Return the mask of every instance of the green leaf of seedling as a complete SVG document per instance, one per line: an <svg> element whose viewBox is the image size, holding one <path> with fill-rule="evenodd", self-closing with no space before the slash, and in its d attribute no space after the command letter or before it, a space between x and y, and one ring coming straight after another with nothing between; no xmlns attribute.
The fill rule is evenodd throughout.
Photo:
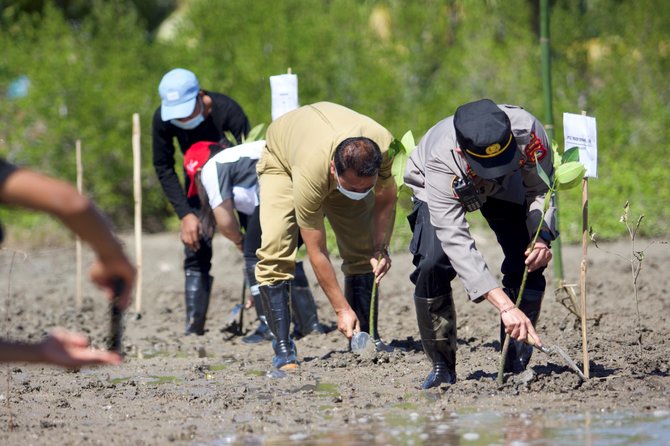
<svg viewBox="0 0 670 446"><path fill-rule="evenodd" d="M572 161L560 165L555 172L555 176L559 186L559 189L563 190L572 188L576 186L580 183L584 176L586 169L583 164L577 161Z"/></svg>
<svg viewBox="0 0 670 446"><path fill-rule="evenodd" d="M399 193L401 189L404 184L404 174L408 157L407 153L401 150L393 159L392 170L392 174L397 188Z"/></svg>
<svg viewBox="0 0 670 446"><path fill-rule="evenodd" d="M412 131L410 130L405 133L401 139L402 144L406 153L408 156L412 153L416 146Z"/></svg>
<svg viewBox="0 0 670 446"><path fill-rule="evenodd" d="M398 197L402 190L407 188L404 186L404 174L408 157L415 147L413 135L411 131L407 131L403 136L401 140L394 139L389 147L389 156L391 156L393 160L392 167L392 173L397 189Z"/></svg>
<svg viewBox="0 0 670 446"><path fill-rule="evenodd" d="M402 152L404 149L400 140L396 139L393 139L393 140L389 146L389 148L388 153L390 158L393 159L398 155L398 153Z"/></svg>
<svg viewBox="0 0 670 446"><path fill-rule="evenodd" d="M233 134L229 130L225 130L227 131L224 131L224 137L234 146L239 144L237 140Z"/></svg>
<svg viewBox="0 0 670 446"><path fill-rule="evenodd" d="M538 174L544 183L551 189L552 185L549 177L542 167L540 162L537 162L536 165L538 173Z"/></svg>
<svg viewBox="0 0 670 446"><path fill-rule="evenodd" d="M554 169L556 169L560 166L561 162L561 155L558 150L558 143L554 140L553 139L551 144L552 146L553 161Z"/></svg>
<svg viewBox="0 0 670 446"><path fill-rule="evenodd" d="M264 128L265 124L261 123L251 129L248 135L244 140L244 142L251 142L263 139Z"/></svg>
<svg viewBox="0 0 670 446"><path fill-rule="evenodd" d="M562 156L561 160L561 164L564 164L569 162L578 161L580 160L578 147L575 146L565 151Z"/></svg>

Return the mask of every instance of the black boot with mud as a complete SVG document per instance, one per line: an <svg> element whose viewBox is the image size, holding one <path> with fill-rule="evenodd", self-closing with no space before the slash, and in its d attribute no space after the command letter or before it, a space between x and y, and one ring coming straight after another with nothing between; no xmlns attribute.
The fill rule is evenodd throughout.
<svg viewBox="0 0 670 446"><path fill-rule="evenodd" d="M456 317L452 295L448 294L434 298L423 298L415 296L414 299L418 326L424 351L431 361L433 368L421 386L422 389L429 389L445 384L454 384L456 380L455 364L456 358Z"/></svg>
<svg viewBox="0 0 670 446"><path fill-rule="evenodd" d="M186 315L185 334L188 335L192 334L203 335L205 331L205 322L208 309L213 278L198 271L187 270L185 273L185 297Z"/></svg>
<svg viewBox="0 0 670 446"><path fill-rule="evenodd" d="M328 332L327 327L320 323L318 318L317 307L301 262L296 262L295 277L291 285L291 306L294 329L292 335L294 339L299 339L313 332L323 334Z"/></svg>
<svg viewBox="0 0 670 446"><path fill-rule="evenodd" d="M284 372L298 370L298 365L297 352L289 333L291 320L289 305L290 286L288 282L281 282L273 285L259 286L263 308L269 328L274 336L272 343L274 354L272 361L272 365L273 369Z"/></svg>
<svg viewBox="0 0 670 446"><path fill-rule="evenodd" d="M263 311L263 305L262 305L260 293L256 291L258 287L252 287L252 297L256 311L259 323L257 327L252 334L249 335L242 338L242 342L249 344L255 344L272 340L272 334L266 322L266 318Z"/></svg>

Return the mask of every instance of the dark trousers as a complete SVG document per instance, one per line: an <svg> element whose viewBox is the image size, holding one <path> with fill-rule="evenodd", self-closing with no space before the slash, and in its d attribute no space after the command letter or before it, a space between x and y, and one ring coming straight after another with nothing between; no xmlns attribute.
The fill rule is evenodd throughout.
<svg viewBox="0 0 670 446"><path fill-rule="evenodd" d="M203 277L207 277L209 274L211 269L212 249L212 239L209 237L201 236L199 241L200 247L198 251L194 251L185 246L184 247L184 252L185 256L183 266L185 271L196 271L201 273ZM199 219L202 219L199 203L196 196L189 199L189 203L197 210L197 215Z"/></svg>
<svg viewBox="0 0 670 446"><path fill-rule="evenodd" d="M413 256L413 262L415 269L409 277L415 287L415 296L425 298L433 298L446 295L451 291L450 283L456 275L447 255L444 253L434 227L431 223L428 206L425 202L415 199L413 210L408 219L413 235L409 249ZM501 270L503 277L503 287L520 288L525 266L525 252L530 242L526 224L527 210L525 206L489 197L480 210L495 234L504 254ZM543 268L528 274L526 288L543 292L546 285Z"/></svg>

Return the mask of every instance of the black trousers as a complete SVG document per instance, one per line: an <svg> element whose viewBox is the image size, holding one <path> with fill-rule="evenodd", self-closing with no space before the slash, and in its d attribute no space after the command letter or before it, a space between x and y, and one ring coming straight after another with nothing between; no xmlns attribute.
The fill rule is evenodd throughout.
<svg viewBox="0 0 670 446"><path fill-rule="evenodd" d="M200 247L198 251L194 251L184 245L184 252L185 256L183 264L184 271L196 271L201 273L204 278L209 274L211 269L212 249L212 239L209 237L201 236L199 240ZM197 210L197 215L200 220L202 217L198 197L191 197L189 202L193 208Z"/></svg>
<svg viewBox="0 0 670 446"><path fill-rule="evenodd" d="M425 298L433 298L446 295L451 291L451 282L456 274L437 237L435 229L431 224L428 206L425 202L415 199L413 210L408 219L413 235L409 249L413 256L413 262L415 269L409 277L415 287L415 296ZM527 206L487 197L486 203L481 208L482 214L495 234L504 254L504 259L501 266L503 287L514 288L520 287L525 267L525 251L530 243L530 237L526 228ZM526 289L544 292L546 282L543 274L545 267L528 274Z"/></svg>

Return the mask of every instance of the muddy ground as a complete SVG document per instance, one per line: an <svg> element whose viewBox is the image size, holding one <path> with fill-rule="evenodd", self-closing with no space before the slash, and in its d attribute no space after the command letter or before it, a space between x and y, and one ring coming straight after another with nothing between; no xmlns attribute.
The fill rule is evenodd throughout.
<svg viewBox="0 0 670 446"><path fill-rule="evenodd" d="M417 389L431 367L420 346L408 276L411 266L409 255L396 251L391 272L381 285L380 330L384 339L405 350L362 358L348 352L347 340L335 330L325 335L311 335L297 341L301 370L284 379L268 378L271 344L249 345L221 330L231 309L241 298L242 263L232 246L219 237L215 244L215 283L206 334L202 337L182 336L184 314L180 243L176 234L157 234L144 237L144 283L140 319L134 310L126 315L126 362L119 366L66 371L44 366L17 364L0 367L0 445L54 444L259 444L286 437L295 444L324 432L339 439L334 444L345 444L348 432L382 416L416 417L432 414L434 420L462 411L491 411L496 413L593 412L616 410L664 413L670 408L670 290L667 267L670 263L670 244L655 244L648 248L638 283L642 344L639 348L636 309L630 266L630 243L625 241L588 248L588 345L591 379L584 383L556 357L536 352L530 364L537 376L531 383L519 384L510 379L502 389L495 384L499 358L497 312L486 302L476 305L467 300L459 282L454 282L458 319L458 380L455 385L427 391ZM0 251L0 306L3 336L9 331L14 338L36 341L55 325L88 333L96 346L103 346L108 329L108 308L99 292L86 283L82 309L75 308L75 256L73 248L55 248L16 255L12 266L12 251ZM578 364L582 364L581 334L578 321L556 299L564 294L547 293L538 330L546 344L559 344ZM578 282L581 246L564 246L565 275L569 282ZM308 266L322 321L334 328L335 317ZM493 267L501 260L498 248L486 237L477 242ZM252 329L251 313L246 314L247 329ZM134 239L125 237L131 252ZM639 250L649 244L638 241Z"/></svg>

